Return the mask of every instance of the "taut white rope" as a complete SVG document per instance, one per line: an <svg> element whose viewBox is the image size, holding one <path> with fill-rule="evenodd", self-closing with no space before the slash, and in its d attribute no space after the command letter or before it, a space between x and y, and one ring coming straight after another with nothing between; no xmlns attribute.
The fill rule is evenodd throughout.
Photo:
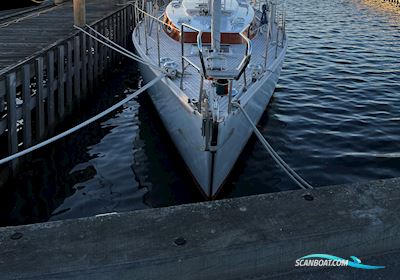
<svg viewBox="0 0 400 280"><path fill-rule="evenodd" d="M303 189L313 189L313 187L308 183L299 175L292 169L290 167L273 149L272 147L257 128L255 124L254 124L249 116L242 106L238 103L236 102L232 104L240 109L252 127L254 132L261 142L262 144L271 156L284 171L297 185Z"/></svg>
<svg viewBox="0 0 400 280"><path fill-rule="evenodd" d="M148 83L144 86L111 107L95 116L84 122L68 130L31 147L0 160L0 165L11 161L20 157L52 143L71 134L84 127L98 120L131 100L161 80L166 75L162 75L157 77Z"/></svg>
<svg viewBox="0 0 400 280"><path fill-rule="evenodd" d="M117 52L140 63L142 63L158 70L164 73L165 71L157 65L154 64L144 60L140 59L134 54L130 52L124 48L118 45L118 48L117 48L112 45L108 43L103 41L95 36L91 34L82 28L79 27L74 25L75 28L81 31L85 34L97 41L108 47ZM113 44L117 44L115 43L113 42ZM123 51L121 50L122 48L123 50Z"/></svg>
<svg viewBox="0 0 400 280"><path fill-rule="evenodd" d="M129 55L136 58L136 61L146 64L149 64L146 62L140 57L133 53L129 51L125 48L119 45L105 36L99 32L95 30L95 29L88 25L85 26L96 35L97 35L117 48Z"/></svg>

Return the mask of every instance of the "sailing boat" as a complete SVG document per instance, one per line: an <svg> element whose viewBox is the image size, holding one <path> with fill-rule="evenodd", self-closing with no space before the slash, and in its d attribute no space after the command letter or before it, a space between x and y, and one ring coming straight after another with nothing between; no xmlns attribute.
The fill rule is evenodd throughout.
<svg viewBox="0 0 400 280"><path fill-rule="evenodd" d="M132 38L137 54L147 63L139 65L144 81L149 81L166 72L167 76L149 90L151 98L169 134L203 194L208 198L214 198L220 190L252 133L252 128L242 112L234 104L240 104L250 117L253 123L257 123L267 106L276 86L281 70L287 47L284 12L278 13L278 3L268 0L250 3L246 0L175 0L162 7L150 1L135 6L136 27L132 34ZM162 71L150 65L157 65Z"/></svg>

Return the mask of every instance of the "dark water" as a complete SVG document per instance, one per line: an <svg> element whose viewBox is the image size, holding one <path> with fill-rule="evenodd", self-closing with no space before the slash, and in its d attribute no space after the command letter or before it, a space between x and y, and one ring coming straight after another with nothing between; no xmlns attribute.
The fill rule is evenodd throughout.
<svg viewBox="0 0 400 280"><path fill-rule="evenodd" d="M400 12L375 5L373 0L334 0L330 1L308 0L300 1L288 0L288 24L289 48L279 84L259 127L275 149L298 173L315 186L347 183L400 176ZM8 225L87 216L108 212L166 206L202 200L168 136L147 96L141 96L103 120L60 142L33 155L32 161L16 179L0 192L0 225ZM274 163L256 139L251 138L221 197L233 197L293 189L297 188ZM140 84L135 66L126 64L114 72L112 80L104 85L97 101L85 107L83 115L70 121L66 126L82 121L114 103Z"/></svg>
<svg viewBox="0 0 400 280"><path fill-rule="evenodd" d="M273 98L261 122L263 133L283 158L306 179L315 186L320 186L355 182L400 176L400 10L391 10L375 5L382 1L344 0L323 1L313 0L288 1L288 26L289 48L279 83ZM291 189L296 187L273 163L267 156L259 142L254 141L234 181L235 188L227 195L235 196Z"/></svg>

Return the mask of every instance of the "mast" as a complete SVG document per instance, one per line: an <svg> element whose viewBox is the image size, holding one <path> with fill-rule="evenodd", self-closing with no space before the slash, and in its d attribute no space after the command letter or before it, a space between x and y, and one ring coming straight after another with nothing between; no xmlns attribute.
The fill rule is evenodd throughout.
<svg viewBox="0 0 400 280"><path fill-rule="evenodd" d="M222 14L221 9L221 0L212 0L212 9L211 30L211 47L214 52L219 53L220 51L220 43L221 31L220 33L221 25L221 18Z"/></svg>

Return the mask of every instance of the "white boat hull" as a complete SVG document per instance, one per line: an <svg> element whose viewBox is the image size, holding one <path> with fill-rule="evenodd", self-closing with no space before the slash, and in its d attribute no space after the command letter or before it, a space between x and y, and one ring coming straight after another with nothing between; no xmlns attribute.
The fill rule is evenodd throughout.
<svg viewBox="0 0 400 280"><path fill-rule="evenodd" d="M175 145L201 190L206 197L215 197L220 190L252 133L252 129L244 115L238 110L225 119L219 126L217 149L213 157L211 152L203 150L204 140L201 134L202 117L189 106L186 100L182 100L176 92L180 90L169 78L165 78L149 90L151 99L162 121ZM269 72L252 87L252 92L245 92L250 97L246 100L242 98L242 105L249 115L254 123L258 123L273 93L279 78L286 49L284 47ZM138 64L145 82L149 82L162 73L142 64ZM140 56L145 57L140 48L135 48Z"/></svg>
<svg viewBox="0 0 400 280"><path fill-rule="evenodd" d="M163 123L171 138L194 178L205 196L209 196L208 191L208 187L210 184L211 157L210 153L202 150L204 141L201 135L202 117L198 114L194 113L193 109L176 95L174 91L179 90L168 78L164 79L149 89L150 97ZM139 67L144 80L146 82L150 81L160 74L160 72L140 63Z"/></svg>

